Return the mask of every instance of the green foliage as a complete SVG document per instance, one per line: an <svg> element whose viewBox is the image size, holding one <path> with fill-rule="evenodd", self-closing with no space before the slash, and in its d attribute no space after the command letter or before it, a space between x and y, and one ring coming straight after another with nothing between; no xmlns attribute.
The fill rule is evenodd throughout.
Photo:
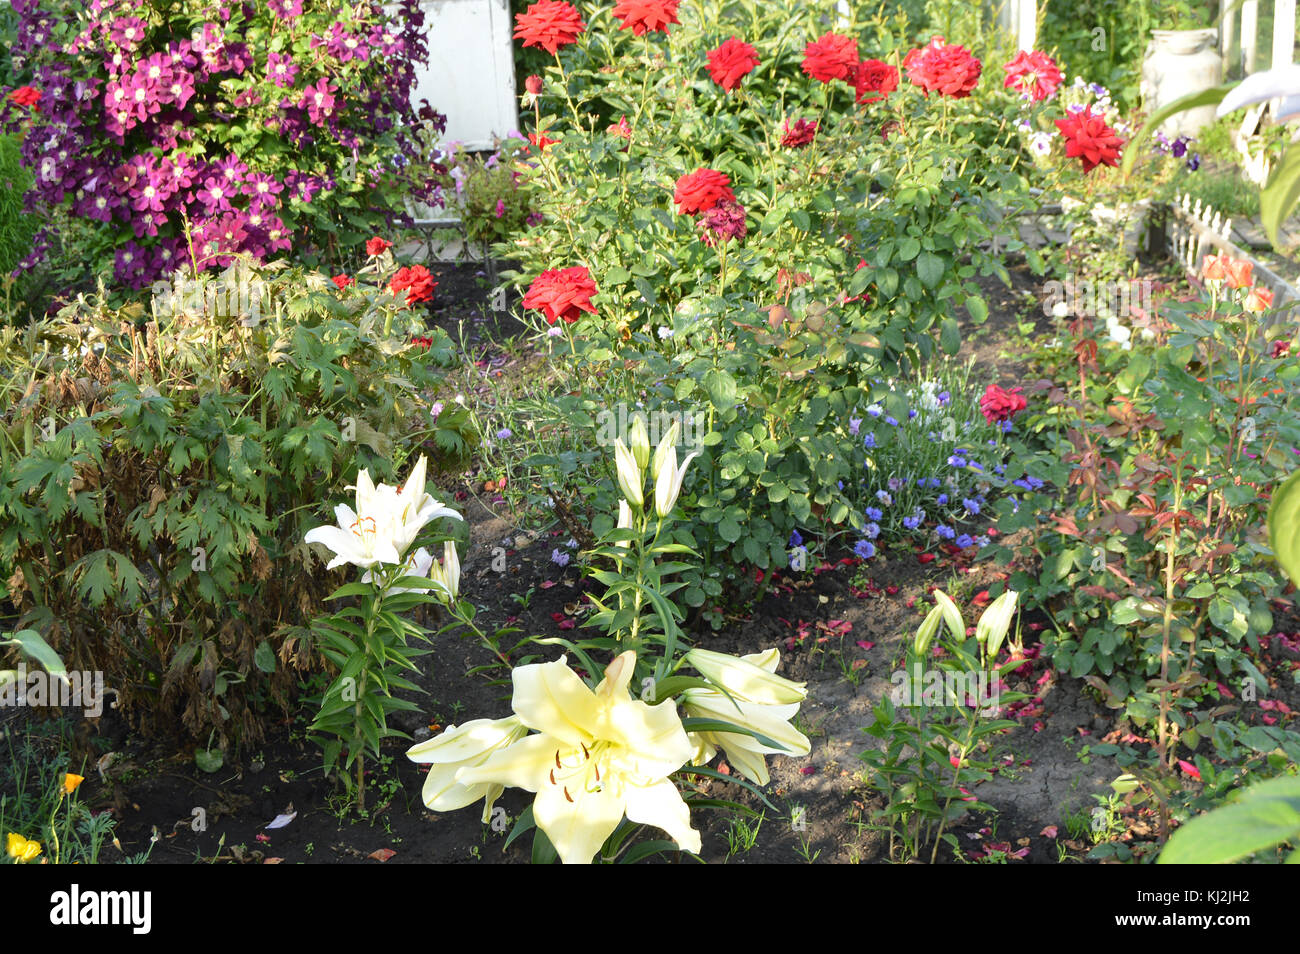
<svg viewBox="0 0 1300 954"><path fill-rule="evenodd" d="M887 805L876 813L890 835L890 856L910 861L928 847L932 863L945 843L961 858L963 849L948 828L971 812L993 810L970 793L974 786L992 778L997 736L1017 723L989 717L998 708L1026 697L996 690L1001 678L1024 663L1022 658L998 664L998 651L1006 636L1015 604L1013 595L1006 595L983 612L974 638L968 638L960 610L940 591L935 592L936 603L907 647L904 668L893 675L894 690L873 707L874 721L862 730L882 743L859 756L869 767L869 783L885 795ZM936 646L944 652L931 654Z"/></svg>
<svg viewBox="0 0 1300 954"><path fill-rule="evenodd" d="M681 7L669 50L655 37L634 38L600 11L592 13L586 33L547 70L536 126L560 143L547 147L530 171L544 221L498 251L522 264L515 278L524 286L541 271L583 265L599 288L596 309L553 341L551 360L565 393L546 399L545 425L555 444L526 461L548 492L567 502L590 500L594 514L613 510L606 438L598 436L601 412L617 406L700 421L685 543L702 554L704 565L688 574L680 598L720 622L712 605L726 584L787 563L786 545L792 529L816 527L831 535L861 523L847 422L854 409L884 398L888 376L906 375L960 345L956 314L964 306L978 322L988 313L975 278L981 274L1007 275L1000 256L986 250L1005 209L1026 203L1030 169L1015 130L1022 103L987 78L970 98L926 97L903 77L901 88L882 102L856 105L851 85L813 81L801 71L804 45L826 31L809 9L786 2L729 6ZM724 172L746 214L748 233L743 240L709 245L700 239L700 223L676 210L674 184L700 167ZM755 44L761 65L730 94L709 79L705 54L732 32ZM859 55L899 63L909 47L897 22L875 19L840 30L860 38ZM819 123L814 142L799 148L782 145L786 124L803 119ZM631 140L606 130L626 118ZM1019 239L1005 241L999 251L1020 250Z"/></svg>
<svg viewBox="0 0 1300 954"><path fill-rule="evenodd" d="M1290 850L1285 863L1300 862L1300 803L1300 778L1292 776L1268 780L1244 789L1231 803L1190 821L1176 832L1158 858L1159 864L1220 864L1243 860L1252 855Z"/></svg>
<svg viewBox="0 0 1300 954"><path fill-rule="evenodd" d="M24 214L22 197L31 184L31 173L21 166L20 136L12 135L0 135L0 282L5 281L21 259L31 251L31 240L38 222L37 217Z"/></svg>
<svg viewBox="0 0 1300 954"><path fill-rule="evenodd" d="M220 747L261 734L261 720L273 707L285 707L298 678L323 666L295 622L318 606L327 586L319 562L301 539L332 493L364 466L384 477L424 445L436 463L460 467L464 461L439 449L452 444L468 451L476 440L462 407L430 420L427 400L439 377L409 340L418 320L383 284L394 263L386 253L360 273L358 283L342 293L323 276L280 266L199 279L119 310L84 296L55 318L0 332L4 387L0 434L0 571L22 626L37 630L71 668L102 671L127 715L146 731L218 737ZM438 331L436 351L451 347Z"/></svg>

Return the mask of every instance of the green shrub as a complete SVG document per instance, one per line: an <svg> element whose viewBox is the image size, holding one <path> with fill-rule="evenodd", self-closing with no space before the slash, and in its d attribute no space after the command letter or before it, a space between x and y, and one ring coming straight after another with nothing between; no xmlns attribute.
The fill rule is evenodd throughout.
<svg viewBox="0 0 1300 954"><path fill-rule="evenodd" d="M222 744L260 735L262 713L288 703L298 679L323 665L302 624L333 584L302 537L320 518L326 503L364 466L381 479L392 475L410 453L428 452L433 463L461 465L474 440L463 408L452 406L432 421L427 403L438 378L429 362L449 362L452 348L444 333L434 332L427 352L409 340L420 324L414 312L380 282L395 264L384 252L342 292L323 276L280 266L198 280L184 287L160 287L151 302L110 309L99 296L81 298L54 318L0 333L6 393L0 425L0 571L23 624L41 632L71 669L102 671L125 713L147 731L216 735Z"/></svg>

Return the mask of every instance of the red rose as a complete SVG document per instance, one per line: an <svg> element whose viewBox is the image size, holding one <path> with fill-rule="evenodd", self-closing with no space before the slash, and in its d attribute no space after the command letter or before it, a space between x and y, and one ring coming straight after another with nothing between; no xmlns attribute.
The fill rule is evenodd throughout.
<svg viewBox="0 0 1300 954"><path fill-rule="evenodd" d="M806 74L824 83L829 83L832 79L848 80L856 68L858 61L857 40L851 37L830 33L815 41L809 42L806 47L802 67Z"/></svg>
<svg viewBox="0 0 1300 954"><path fill-rule="evenodd" d="M732 36L715 49L708 52L707 57L711 79L729 92L739 85L741 78L751 72L760 62L756 55L756 48Z"/></svg>
<svg viewBox="0 0 1300 954"><path fill-rule="evenodd" d="M14 90L9 94L9 98L16 104L23 107L35 107L41 96L40 90L30 86L23 86Z"/></svg>
<svg viewBox="0 0 1300 954"><path fill-rule="evenodd" d="M1107 126L1102 114L1093 114L1090 107L1084 107L1083 111L1069 113L1065 118L1054 121L1067 142L1066 156L1081 158L1083 165L1083 170L1086 174L1100 164L1118 166L1122 141L1113 129Z"/></svg>
<svg viewBox="0 0 1300 954"><path fill-rule="evenodd" d="M1012 419L1019 412L1027 407L1026 399L1020 394L1022 389L1018 387L1008 391L995 385L989 385L980 400L981 411L989 423Z"/></svg>
<svg viewBox="0 0 1300 954"><path fill-rule="evenodd" d="M581 312L597 314L590 298L597 293L597 288L586 267L577 266L565 269L545 271L533 281L522 301L523 307L543 310L549 325L554 325L558 319L568 323L577 322Z"/></svg>
<svg viewBox="0 0 1300 954"><path fill-rule="evenodd" d="M406 301L408 305L431 300L433 291L438 284L424 266L418 265L399 269L390 282L390 289L394 295L404 290L408 291Z"/></svg>
<svg viewBox="0 0 1300 954"><path fill-rule="evenodd" d="M667 32L668 24L679 24L676 14L680 0L620 0L613 9L612 15L622 20L622 29L632 29L635 35L640 36L648 32Z"/></svg>
<svg viewBox="0 0 1300 954"><path fill-rule="evenodd" d="M539 47L556 56L559 47L575 42L586 29L577 8L561 0L537 0L523 13L517 14L514 38L523 40L523 47Z"/></svg>
<svg viewBox="0 0 1300 954"><path fill-rule="evenodd" d="M528 137L529 142L538 149L539 153L544 153L549 146L557 143L561 140L549 138L546 134L546 130L539 133L531 133Z"/></svg>
<svg viewBox="0 0 1300 954"><path fill-rule="evenodd" d="M529 75L525 81L525 87L527 92L535 96L541 94L543 90L543 81L541 77L537 75Z"/></svg>
<svg viewBox="0 0 1300 954"><path fill-rule="evenodd" d="M818 122L804 119L799 119L791 126L788 119L784 122L781 146L789 148L798 148L809 144L814 141L818 127Z"/></svg>
<svg viewBox="0 0 1300 954"><path fill-rule="evenodd" d="M343 290L355 283L355 279L345 274L340 274L332 277L333 282L339 290Z"/></svg>
<svg viewBox="0 0 1300 954"><path fill-rule="evenodd" d="M1016 88L1026 97L1036 102L1051 97L1062 81L1062 73L1052 58L1041 52L1021 50L1013 59L1003 67L1007 75L1003 88Z"/></svg>
<svg viewBox="0 0 1300 954"><path fill-rule="evenodd" d="M607 133L611 135L621 137L630 143L632 136L632 131L625 115L620 118L619 123L611 124L607 129Z"/></svg>
<svg viewBox="0 0 1300 954"><path fill-rule="evenodd" d="M904 60L903 65L911 82L923 88L927 93L936 92L956 98L966 98L978 82L982 68L982 63L961 45L948 46L942 36L935 36L927 47L910 51Z"/></svg>
<svg viewBox="0 0 1300 954"><path fill-rule="evenodd" d="M864 104L884 99L887 94L898 88L899 74L895 67L882 61L873 59L860 62L855 68L854 81L857 103Z"/></svg>
<svg viewBox="0 0 1300 954"><path fill-rule="evenodd" d="M392 247L392 243L382 238L376 236L366 242L366 251L369 256L377 256L387 249Z"/></svg>
<svg viewBox="0 0 1300 954"><path fill-rule="evenodd" d="M735 196L730 187L730 178L725 174L709 168L702 168L677 179L673 200L677 203L679 214L694 214L706 211L714 207L721 201L735 201Z"/></svg>

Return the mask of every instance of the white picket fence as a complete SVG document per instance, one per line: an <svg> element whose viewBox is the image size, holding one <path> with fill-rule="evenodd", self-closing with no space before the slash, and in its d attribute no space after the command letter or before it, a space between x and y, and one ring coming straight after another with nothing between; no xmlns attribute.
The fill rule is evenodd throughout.
<svg viewBox="0 0 1300 954"><path fill-rule="evenodd" d="M1273 14L1270 37L1266 39L1260 36L1260 0L1220 0L1222 19L1220 27L1221 52L1228 67L1239 63L1243 73L1249 75L1265 67L1278 68L1295 62L1297 0L1271 0ZM1261 49L1269 49L1271 53L1270 62L1262 65L1259 55Z"/></svg>

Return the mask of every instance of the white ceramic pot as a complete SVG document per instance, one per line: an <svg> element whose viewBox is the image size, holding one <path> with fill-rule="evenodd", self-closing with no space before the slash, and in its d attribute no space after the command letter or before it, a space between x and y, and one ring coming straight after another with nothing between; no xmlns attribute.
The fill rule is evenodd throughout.
<svg viewBox="0 0 1300 954"><path fill-rule="evenodd" d="M1222 81L1223 64L1218 48L1218 34L1215 28L1182 31L1152 30L1152 39L1145 53L1141 74L1141 89L1145 107L1149 114L1178 99L1219 85ZM1181 135L1193 136L1215 120L1215 104L1175 114L1163 123L1160 130L1172 138Z"/></svg>

